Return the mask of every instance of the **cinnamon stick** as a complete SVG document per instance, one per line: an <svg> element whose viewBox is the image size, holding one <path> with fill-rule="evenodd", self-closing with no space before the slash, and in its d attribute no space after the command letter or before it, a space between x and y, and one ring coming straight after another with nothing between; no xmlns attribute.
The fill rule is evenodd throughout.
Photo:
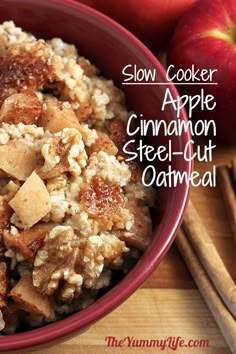
<svg viewBox="0 0 236 354"><path fill-rule="evenodd" d="M202 295L214 317L222 333L232 352L236 354L236 326L235 321L233 317L224 305L213 286L198 258L195 252L186 237L183 230L180 229L176 239L176 244L184 259L199 289Z"/></svg>
<svg viewBox="0 0 236 354"><path fill-rule="evenodd" d="M229 219L230 225L235 243L236 245L236 200L235 193L231 180L229 172L229 169L225 166L221 166L217 168L217 174L219 186L221 190L226 210L227 215ZM235 176L235 184L236 182L236 161L234 160L233 159L232 166L232 175Z"/></svg>
<svg viewBox="0 0 236 354"><path fill-rule="evenodd" d="M232 278L226 268L213 242L209 236L196 210L191 201L190 201L183 220L182 227L189 241L194 249L215 287L221 297L223 301L230 311L235 318L236 316L236 286Z"/></svg>

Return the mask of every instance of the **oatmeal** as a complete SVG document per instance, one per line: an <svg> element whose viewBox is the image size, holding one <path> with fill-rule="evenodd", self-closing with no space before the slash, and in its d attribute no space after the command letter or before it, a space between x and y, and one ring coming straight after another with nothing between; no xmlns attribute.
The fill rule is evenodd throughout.
<svg viewBox="0 0 236 354"><path fill-rule="evenodd" d="M114 283L114 272L126 273L150 243L152 231L150 208L154 205L155 193L153 189L144 187L141 182L142 166L137 162L127 163L123 147L128 138L126 134L126 123L129 115L124 100L124 95L113 83L100 75L98 69L85 58L79 55L75 46L64 42L58 38L46 41L25 32L12 22L4 22L0 27L0 191L0 330L4 333L14 333L21 325L40 326L51 321L55 321L92 303L99 295L100 289L111 287Z"/></svg>

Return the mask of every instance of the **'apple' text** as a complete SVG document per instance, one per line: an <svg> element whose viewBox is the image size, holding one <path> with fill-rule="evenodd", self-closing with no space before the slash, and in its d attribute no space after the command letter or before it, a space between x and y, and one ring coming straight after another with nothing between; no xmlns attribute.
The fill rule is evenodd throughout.
<svg viewBox="0 0 236 354"><path fill-rule="evenodd" d="M188 117L192 119L193 110L200 106L201 110L202 111L206 110L211 111L209 110L214 110L216 106L216 102L215 101L214 96L209 94L205 95L205 92L203 88L201 88L200 93L192 96L190 95L185 95L179 96L179 94L175 100L173 97L170 88L166 88L165 94L161 110L164 111L166 106L168 105L172 105L172 106L176 112L178 119L180 116L182 108L186 108L188 113Z"/></svg>

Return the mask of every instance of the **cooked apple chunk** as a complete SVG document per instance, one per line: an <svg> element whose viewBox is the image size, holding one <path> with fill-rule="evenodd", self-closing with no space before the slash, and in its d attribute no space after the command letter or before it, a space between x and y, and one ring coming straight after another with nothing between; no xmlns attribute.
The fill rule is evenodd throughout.
<svg viewBox="0 0 236 354"><path fill-rule="evenodd" d="M13 212L11 208L8 204L7 200L5 196L0 196L0 238L1 240L1 235L4 230L9 228L10 222L10 218Z"/></svg>
<svg viewBox="0 0 236 354"><path fill-rule="evenodd" d="M68 102L60 102L54 98L49 97L45 101L41 115L39 119L38 125L44 127L45 130L48 130L53 133L57 133L65 128L74 128L79 130L80 126L78 119L75 114L74 110L73 110Z"/></svg>
<svg viewBox="0 0 236 354"><path fill-rule="evenodd" d="M0 111L0 121L3 121L7 123L14 124L21 122L25 124L35 124L41 112L41 104L36 94L32 91L28 90L25 90L20 93L14 94L5 99Z"/></svg>
<svg viewBox="0 0 236 354"><path fill-rule="evenodd" d="M134 214L134 223L129 231L118 230L117 235L120 240L124 241L127 245L131 247L135 247L143 251L147 248L151 240L152 230L151 220L149 216L149 207L144 206L135 205L137 206L129 206L130 211Z"/></svg>
<svg viewBox="0 0 236 354"><path fill-rule="evenodd" d="M22 231L13 235L9 231L5 231L3 236L4 242L6 246L14 249L23 256L24 260L29 258L34 257L38 250L42 245L43 241L46 236L50 232L54 225L51 223L39 223L29 229ZM0 265L0 271L1 269L1 263Z"/></svg>
<svg viewBox="0 0 236 354"><path fill-rule="evenodd" d="M113 142L109 137L108 135L97 130L96 132L98 137L94 143L89 147L87 147L88 156L95 152L103 151L107 153L109 155L116 155L118 152L118 150L116 146Z"/></svg>
<svg viewBox="0 0 236 354"><path fill-rule="evenodd" d="M9 295L19 308L36 315L41 315L47 318L52 319L54 318L53 304L50 298L47 296L40 294L33 285L32 280L31 274L27 274L22 277L19 281L12 289Z"/></svg>
<svg viewBox="0 0 236 354"><path fill-rule="evenodd" d="M36 167L36 156L34 148L22 141L18 140L16 141L10 141L5 145L0 145L0 169L9 175L21 181L25 181Z"/></svg>
<svg viewBox="0 0 236 354"><path fill-rule="evenodd" d="M47 214L51 209L51 203L50 196L42 179L34 172L27 178L27 179L15 195L13 199L9 203L9 204L15 212L20 221L22 222L23 228L29 228L35 224Z"/></svg>

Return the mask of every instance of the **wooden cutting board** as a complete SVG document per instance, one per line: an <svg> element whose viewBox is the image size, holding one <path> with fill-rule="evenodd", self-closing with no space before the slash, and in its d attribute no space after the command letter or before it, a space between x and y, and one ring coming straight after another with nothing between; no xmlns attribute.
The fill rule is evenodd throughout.
<svg viewBox="0 0 236 354"><path fill-rule="evenodd" d="M64 354L93 353L97 354L120 353L154 353L203 354L227 354L231 353L215 321L203 300L191 276L174 244L159 266L140 288L124 303L117 309L95 324L86 332L66 342L47 349L33 352L39 354L46 354L51 353ZM233 242L221 196L218 188L199 187L191 189L191 197L210 235L213 239L219 252L232 276L236 281L236 248ZM206 347L179 348L175 351L169 348L162 350L156 348L108 347L105 338L111 336L118 340L128 337L135 339L163 339L180 336L187 344L187 340L208 340L210 346ZM214 153L214 164L224 164L230 161L232 157L236 155L236 147L223 147L219 145ZM202 173L210 168L212 164L195 161L195 169Z"/></svg>

